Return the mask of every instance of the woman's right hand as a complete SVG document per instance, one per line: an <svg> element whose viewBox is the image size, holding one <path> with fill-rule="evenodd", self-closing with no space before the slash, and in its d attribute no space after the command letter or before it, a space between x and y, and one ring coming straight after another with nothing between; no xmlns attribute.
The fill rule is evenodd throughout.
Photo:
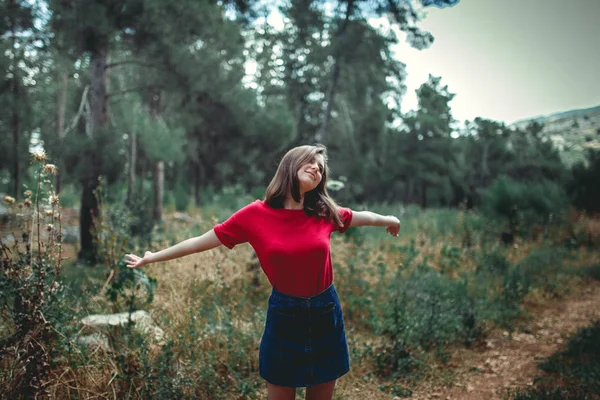
<svg viewBox="0 0 600 400"><path fill-rule="evenodd" d="M133 254L126 254L125 257L125 261L127 265L127 267L132 268L139 268L147 264L148 264L149 256L153 253L149 251L146 251L143 258Z"/></svg>

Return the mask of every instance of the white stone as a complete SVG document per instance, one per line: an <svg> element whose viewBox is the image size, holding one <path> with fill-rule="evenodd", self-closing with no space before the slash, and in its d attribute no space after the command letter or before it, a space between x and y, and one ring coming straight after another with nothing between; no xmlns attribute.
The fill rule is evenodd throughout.
<svg viewBox="0 0 600 400"><path fill-rule="evenodd" d="M123 313L100 315L91 315L84 318L81 321L84 326L103 331L110 330L111 327L126 327L130 321L133 322L134 329L143 334L151 335L154 340L159 341L163 340L164 336L164 332L161 328L157 327L148 313L147 311L139 310L132 313Z"/></svg>
<svg viewBox="0 0 600 400"><path fill-rule="evenodd" d="M79 336L74 340L78 343L86 345L91 349L97 348L101 349L105 351L110 351L110 346L108 338L106 335L99 332L97 332L90 335Z"/></svg>

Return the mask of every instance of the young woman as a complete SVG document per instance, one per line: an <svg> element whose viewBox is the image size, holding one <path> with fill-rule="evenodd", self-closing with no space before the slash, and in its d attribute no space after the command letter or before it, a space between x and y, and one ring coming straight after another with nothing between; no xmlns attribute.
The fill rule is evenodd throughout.
<svg viewBox="0 0 600 400"><path fill-rule="evenodd" d="M391 235L398 236L401 222L394 216L383 216L367 211L355 211L337 206L327 193L327 158L325 146L318 145L294 147L282 159L275 175L267 189L264 201L258 200L237 211L227 220L201 236L189 239L156 253L146 252L143 258L130 254L125 255L128 267L135 268L148 264L168 260L211 249L221 245L231 248L238 244L250 242L273 289L268 304L266 324L260 345L259 360L260 375L267 381L268 399L273 400L294 400L297 387L306 387L306 400L331 400L337 379L349 371L349 356L341 307L333 282L333 272L330 251L330 234L335 231L342 233L352 226L384 226Z"/></svg>

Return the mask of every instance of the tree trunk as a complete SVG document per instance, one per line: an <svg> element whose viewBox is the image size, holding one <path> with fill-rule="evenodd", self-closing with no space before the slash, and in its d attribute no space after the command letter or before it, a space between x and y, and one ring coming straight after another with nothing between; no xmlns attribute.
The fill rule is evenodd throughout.
<svg viewBox="0 0 600 400"><path fill-rule="evenodd" d="M99 151L93 149L90 158L90 169L82 181L82 192L80 214L80 241L81 247L78 257L91 263L95 262L97 251L97 247L93 236L94 222L100 213L98 201L94 192L99 185L100 169ZM92 140L97 140L93 137L102 134L108 120L107 74L108 54L108 47L104 46L96 50L91 56L92 79L91 86L91 103L92 119L91 130Z"/></svg>
<svg viewBox="0 0 600 400"><path fill-rule="evenodd" d="M415 191L415 180L411 178L407 178L404 190L403 199L403 203L406 204L412 204L417 203Z"/></svg>
<svg viewBox="0 0 600 400"><path fill-rule="evenodd" d="M338 83L341 69L341 51L342 46L338 42L333 55L334 61L331 80L328 89L325 113L324 112L323 122L316 136L316 141L319 142L326 143L328 131L328 127ZM354 0L349 0L344 21L337 35L337 41L339 42L341 38L343 38L349 24L349 21L354 9Z"/></svg>
<svg viewBox="0 0 600 400"><path fill-rule="evenodd" d="M484 187L488 185L487 179L489 175L488 160L488 151L490 144L484 141L483 145L482 154L481 168L480 175L480 187Z"/></svg>
<svg viewBox="0 0 600 400"><path fill-rule="evenodd" d="M129 172L128 176L127 197L127 201L130 205L134 199L135 187L135 171L137 159L137 136L136 132L131 132L129 141L130 149Z"/></svg>
<svg viewBox="0 0 600 400"><path fill-rule="evenodd" d="M421 185L421 201L420 203L422 208L425 209L427 206L427 190L428 186L426 182L422 182Z"/></svg>
<svg viewBox="0 0 600 400"><path fill-rule="evenodd" d="M304 115L306 107L307 102L305 96L300 96L299 103L296 110L296 127L295 129L296 133L295 137L298 144L303 143L304 139Z"/></svg>
<svg viewBox="0 0 600 400"><path fill-rule="evenodd" d="M21 177L20 172L20 151L19 147L20 129L20 119L18 107L19 107L19 85L17 81L16 70L13 76L13 93L14 97L12 125L13 145L13 175L12 179L13 181L13 196L18 200L20 196Z"/></svg>
<svg viewBox="0 0 600 400"><path fill-rule="evenodd" d="M20 196L20 151L19 147L20 127L19 102L20 88L18 73L18 64L16 36L16 5L14 1L10 1L10 9L12 9L11 16L12 49L13 53L12 61L12 83L11 87L14 98L13 99L12 131L13 141L13 166L12 171L13 175L12 179L13 183L13 197L18 200Z"/></svg>
<svg viewBox="0 0 600 400"><path fill-rule="evenodd" d="M200 186L201 178L200 174L201 174L199 161L194 166L194 196L196 208L200 206Z"/></svg>
<svg viewBox="0 0 600 400"><path fill-rule="evenodd" d="M147 174L147 164L144 158L140 158L139 163L140 179L139 179L137 184L138 188L138 194L141 195L145 200L144 182L146 178Z"/></svg>
<svg viewBox="0 0 600 400"><path fill-rule="evenodd" d="M164 161L160 160L154 162L153 169L153 193L154 197L153 208L153 213L152 213L154 221L159 222L162 220L163 197L164 191ZM150 114L152 119L156 119L160 118L161 112L161 103L162 95L160 91L151 94L150 103Z"/></svg>
<svg viewBox="0 0 600 400"><path fill-rule="evenodd" d="M59 144L58 148L62 150L62 144L64 136L65 113L66 109L66 103L68 87L68 73L65 69L60 75L61 84L59 88L57 110L57 131ZM59 166L55 180L55 189L57 194L60 194L61 190L61 172L63 164L62 163L62 157L58 156L55 163Z"/></svg>
<svg viewBox="0 0 600 400"><path fill-rule="evenodd" d="M164 188L164 161L159 161L155 163L153 170L154 198L153 219L159 223L162 219L163 200Z"/></svg>

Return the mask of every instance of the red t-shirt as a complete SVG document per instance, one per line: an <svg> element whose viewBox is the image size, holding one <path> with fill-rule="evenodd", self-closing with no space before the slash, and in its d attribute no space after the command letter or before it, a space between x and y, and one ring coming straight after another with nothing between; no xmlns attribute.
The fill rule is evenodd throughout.
<svg viewBox="0 0 600 400"><path fill-rule="evenodd" d="M340 211L343 227L336 226L335 222L307 215L304 210L276 209L270 207L263 201L257 200L234 213L227 221L214 226L214 231L222 244L231 249L236 245L247 242L254 248L263 269L272 286L277 290L288 295L300 297L309 297L324 291L333 281L333 272L330 251L330 236L333 231L345 232L350 225L352 218L352 210L340 206Z"/></svg>

